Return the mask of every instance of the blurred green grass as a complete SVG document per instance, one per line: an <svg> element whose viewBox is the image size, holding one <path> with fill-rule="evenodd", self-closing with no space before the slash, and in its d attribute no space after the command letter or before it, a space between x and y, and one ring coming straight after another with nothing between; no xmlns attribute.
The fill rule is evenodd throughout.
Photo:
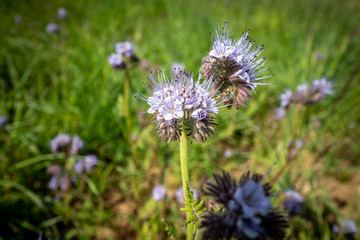
<svg viewBox="0 0 360 240"><path fill-rule="evenodd" d="M293 186L309 196L310 206L334 204L326 191L328 178L341 179L343 185L356 183L360 155L358 126L360 113L358 104L359 88L359 18L360 3L348 0L340 2L334 0L316 1L180 1L112 1L94 1L16 1L1 2L0 63L0 115L7 115L10 121L0 132L0 175L2 179L0 208L8 217L1 221L4 234L2 238L21 239L25 236L33 238L43 229L47 235L61 233L63 238L102 239L103 233L110 238L165 238L164 226L175 226L177 235L182 231L178 220L180 214L170 198L164 207L151 200L151 189L155 184L164 183L168 189L175 189L181 185L178 161L178 145L161 143L154 136L150 115L145 119L137 117L139 112L146 112L146 103L134 98L129 100L141 168L135 169L132 163L130 147L125 134L126 130L122 102L124 73L112 70L107 62L107 56L112 53L116 41L134 41L139 59L148 59L152 65L168 70L173 62L181 62L197 76L202 59L211 47L209 35L219 23L227 21L234 30L233 38L240 37L243 31L250 29L250 36L259 45L264 44L264 54L274 76L270 80L275 86L260 86L247 108L239 111L222 109L217 134L204 145L190 145L189 162L193 186L199 188L206 177L225 168L237 176L247 168L262 172L272 167L271 176L275 175L284 165L288 147L296 127L296 136L306 143L289 170L285 171L277 181L277 189L281 191ZM45 167L58 159L50 154L49 140L61 132L77 133L86 143L83 153L95 153L102 162L91 176L93 183L86 192L75 193L74 199L81 199L74 209L67 209L52 200L52 193L46 189L48 178ZM336 93L319 104L305 109L298 117L296 109L291 109L283 121L274 121L271 117L272 112L279 104L279 94L298 85L323 77L332 80ZM353 191L341 213L350 217L360 223L360 215L355 210L359 208L356 198L360 193ZM150 71L137 69L131 72L131 91L146 91L140 82L145 81ZM118 196L117 203L136 207L128 212L109 206L109 195ZM45 27L48 22L58 22L62 28L59 35L46 34ZM56 9L61 6L68 10L70 16L64 21L57 20ZM316 238L316 233L300 227L302 239ZM325 231L328 226L322 218L323 239L329 239L330 233ZM22 16L22 24L15 24L13 18L16 13ZM224 149L232 149L233 155L229 158L224 158ZM322 120L322 126L316 130L312 123L317 119ZM29 160L29 166L18 168L13 166ZM44 202L46 210L41 210L39 201ZM317 60L318 53L323 55L323 60ZM296 126L297 116L301 121ZM35 161L39 157L43 160Z"/></svg>

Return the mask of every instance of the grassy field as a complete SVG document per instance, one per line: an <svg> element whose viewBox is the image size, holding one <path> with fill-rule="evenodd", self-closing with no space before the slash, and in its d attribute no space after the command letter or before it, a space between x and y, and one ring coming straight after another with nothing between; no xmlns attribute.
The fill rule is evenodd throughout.
<svg viewBox="0 0 360 240"><path fill-rule="evenodd" d="M249 29L251 38L264 47L263 55L267 59L273 85L259 86L246 108L234 109L221 108L214 137L203 144L194 143L188 146L189 167L192 186L207 200L201 193L204 182L211 179L211 175L224 169L237 179L247 169L260 173L269 172L267 180L272 182L278 194L274 203L281 205L284 200L284 192L290 189L300 192L305 199L302 214L291 218L288 239L345 239L345 235L332 232L334 224L340 225L343 219L351 219L360 227L360 141L360 109L359 104L360 84L360 2L355 0L293 1L219 1L141 0L125 1L9 1L0 2L0 116L7 116L7 123L0 128L0 239L38 239L41 232L44 239L127 239L184 239L185 229L182 225L186 216L178 210L182 206L176 201L175 192L181 185L178 143L164 143L155 137L153 117L146 113L148 104L130 95L130 118L126 117L126 93L138 91L147 94L143 83L152 69L162 68L169 74L173 62L182 63L197 76L202 62L212 45L209 35L219 23L228 22L235 38L241 37L243 32ZM280 105L280 95L288 89L296 91L297 86L323 77L332 82L334 92L319 103L309 106L295 105L288 109L284 118L275 120L274 112ZM62 196L48 188L51 175L47 173L47 167L55 163L61 165L70 172L76 160L89 154L97 156L98 162L91 173L77 177ZM135 53L141 61L130 72L130 87L124 89L126 75L124 71L112 69L108 62L108 56L114 52L114 44L123 41L132 41L135 46ZM80 136L85 144L76 157L52 153L49 141L61 132ZM156 201L152 198L152 188L160 184L165 186L168 195L164 200ZM45 32L46 25L51 22L59 23L60 31L54 34ZM60 6L67 9L68 17L64 20L58 20L57 10ZM360 238L359 232L353 239Z"/></svg>

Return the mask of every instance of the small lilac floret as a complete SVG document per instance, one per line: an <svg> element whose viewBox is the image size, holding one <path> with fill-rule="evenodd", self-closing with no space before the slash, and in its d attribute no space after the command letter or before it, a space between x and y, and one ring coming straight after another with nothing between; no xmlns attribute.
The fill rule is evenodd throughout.
<svg viewBox="0 0 360 240"><path fill-rule="evenodd" d="M92 171L95 165L97 165L98 161L98 158L94 155L88 155L86 156L85 157L84 162L84 166L87 173L93 172Z"/></svg>
<svg viewBox="0 0 360 240"><path fill-rule="evenodd" d="M67 10L63 7L61 7L57 9L57 14L59 19L61 20L65 20L67 18L68 14Z"/></svg>
<svg viewBox="0 0 360 240"><path fill-rule="evenodd" d="M57 153L61 151L62 151L69 146L71 139L70 135L68 134L60 134L58 135L50 141L51 149L53 153Z"/></svg>
<svg viewBox="0 0 360 240"><path fill-rule="evenodd" d="M108 58L108 61L111 67L115 69L123 69L125 66L125 64L121 55L122 54L116 54L115 53L111 54Z"/></svg>
<svg viewBox="0 0 360 240"><path fill-rule="evenodd" d="M280 95L281 104L280 102L281 107L285 108L289 106L291 101L292 96L292 92L291 90L287 90L286 92Z"/></svg>
<svg viewBox="0 0 360 240"><path fill-rule="evenodd" d="M7 122L7 117L3 116L0 116L0 128L4 126Z"/></svg>
<svg viewBox="0 0 360 240"><path fill-rule="evenodd" d="M152 196L155 201L159 201L166 198L166 190L164 186L162 185L158 185L154 187L152 191Z"/></svg>
<svg viewBox="0 0 360 240"><path fill-rule="evenodd" d="M80 137L76 135L76 136L73 137L71 145L71 149L70 151L71 155L77 155L80 150L84 147L84 143Z"/></svg>
<svg viewBox="0 0 360 240"><path fill-rule="evenodd" d="M58 33L60 30L60 26L58 24L54 23L50 23L46 25L46 32L51 33Z"/></svg>
<svg viewBox="0 0 360 240"><path fill-rule="evenodd" d="M118 54L121 54L127 56L125 57L130 57L134 55L134 51L133 44L131 42L127 41L125 42L120 42L115 44L115 49Z"/></svg>

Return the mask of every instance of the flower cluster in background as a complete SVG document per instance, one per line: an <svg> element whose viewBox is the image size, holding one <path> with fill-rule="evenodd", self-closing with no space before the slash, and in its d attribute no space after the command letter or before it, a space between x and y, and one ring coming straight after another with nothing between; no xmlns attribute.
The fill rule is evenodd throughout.
<svg viewBox="0 0 360 240"><path fill-rule="evenodd" d="M78 136L71 137L70 134L62 133L54 137L50 142L51 149L53 153L65 153L65 163L63 167L58 164L54 164L47 167L47 173L52 176L48 184L49 189L56 191L59 197L65 191L69 189L71 182L75 182L78 176L91 173L94 167L98 163L98 158L94 155L87 155L83 157L78 155L80 150L84 147L84 143L82 139ZM77 159L75 163L70 162L70 158ZM72 167L67 167L69 162L73 164Z"/></svg>
<svg viewBox="0 0 360 240"><path fill-rule="evenodd" d="M275 115L278 120L283 118L286 113L286 109L288 109L294 104L308 105L312 105L318 103L325 98L330 95L334 93L333 87L331 82L330 82L324 78L320 79L315 79L311 85L306 84L302 84L298 86L296 91L292 92L291 90L287 90L282 94L280 96L280 107L275 110Z"/></svg>
<svg viewBox="0 0 360 240"><path fill-rule="evenodd" d="M127 41L123 42L119 42L115 44L115 49L116 53L111 54L108 58L108 61L111 67L115 69L121 70L126 68L126 64L133 63L139 61L138 57L136 55L135 56L133 43L129 42L130 41Z"/></svg>
<svg viewBox="0 0 360 240"><path fill-rule="evenodd" d="M211 50L207 56L203 59L200 71L202 71L206 79L211 79L216 82L216 88L220 88L220 92L224 93L231 96L227 101L230 106L234 105L237 109L241 105L246 107L246 102L250 100L251 92L259 85L263 85L265 80L273 75L261 77L260 76L270 68L264 68L265 61L264 57L259 58L263 50L263 46L258 47L254 47L254 42L249 37L249 31L245 32L241 38L233 41L229 29L225 22L225 26L221 29L216 30L214 39L212 39L213 45ZM259 80L264 80L260 82Z"/></svg>
<svg viewBox="0 0 360 240"><path fill-rule="evenodd" d="M203 230L203 239L209 239L213 240L222 239L230 239L234 237L238 239L283 239L286 235L285 229L288 227L288 221L283 212L278 209L273 207L271 203L271 193L272 189L269 183L263 183L263 176L256 174L251 175L248 171L241 176L238 184L230 176L227 172L223 171L223 175L214 174L215 183L207 183L207 187L205 193L213 198L222 207L217 211L208 211L202 218L200 226Z"/></svg>

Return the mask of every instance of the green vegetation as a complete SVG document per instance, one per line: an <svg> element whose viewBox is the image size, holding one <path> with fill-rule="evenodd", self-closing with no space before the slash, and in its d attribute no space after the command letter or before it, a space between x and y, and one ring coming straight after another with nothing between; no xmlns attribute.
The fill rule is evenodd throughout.
<svg viewBox="0 0 360 240"><path fill-rule="evenodd" d="M303 215L292 218L288 239L345 239L332 232L332 226L345 218L353 219L360 227L359 201L360 191L360 127L359 87L360 73L360 2L355 0L293 1L250 0L238 1L168 1L162 0L140 1L64 1L51 1L4 1L0 3L0 116L7 116L8 122L0 130L0 239L37 239L41 231L44 238L77 239L183 239L185 235L185 213L179 210L184 207L176 201L175 192L181 185L178 143L164 143L155 138L152 117L146 113L147 103L130 96L131 137L129 142L124 99L125 72L111 69L106 58L114 51L114 43L122 41L131 41L140 60L148 59L150 66L144 69L136 66L130 73L130 91L147 92L141 82L145 81L151 69L164 68L167 73L174 62L182 62L188 70L197 75L203 58L212 46L209 35L219 23L228 22L235 38L239 38L245 30L250 29L250 36L259 45L264 44L264 54L275 77L268 79L276 85L258 87L247 107L239 110L222 108L218 117L218 127L214 137L203 144L188 145L188 163L192 186L200 191L204 182L223 169L227 170L236 178L249 169L259 173L268 173L267 179L279 193L279 203L283 201L283 192L291 188L301 193L305 199ZM50 140L60 133L67 133L80 136L85 144L79 155L95 154L100 159L93 171L74 182L65 197L59 197L47 186L51 177L46 168L55 162L71 172L75 158L51 153ZM311 82L323 76L332 82L335 93L316 105L291 107L282 120L274 120L274 111L280 104L279 96L287 89L296 90L297 85ZM167 188L167 198L157 202L151 197L152 187L161 183ZM46 33L45 28L49 22L56 22L61 25L59 34ZM68 10L68 17L61 22L55 13L60 6ZM296 139L304 141L302 147L295 149ZM16 14L22 17L21 23L13 23ZM133 158L135 150L137 157L137 167ZM209 199L201 195L199 201Z"/></svg>

